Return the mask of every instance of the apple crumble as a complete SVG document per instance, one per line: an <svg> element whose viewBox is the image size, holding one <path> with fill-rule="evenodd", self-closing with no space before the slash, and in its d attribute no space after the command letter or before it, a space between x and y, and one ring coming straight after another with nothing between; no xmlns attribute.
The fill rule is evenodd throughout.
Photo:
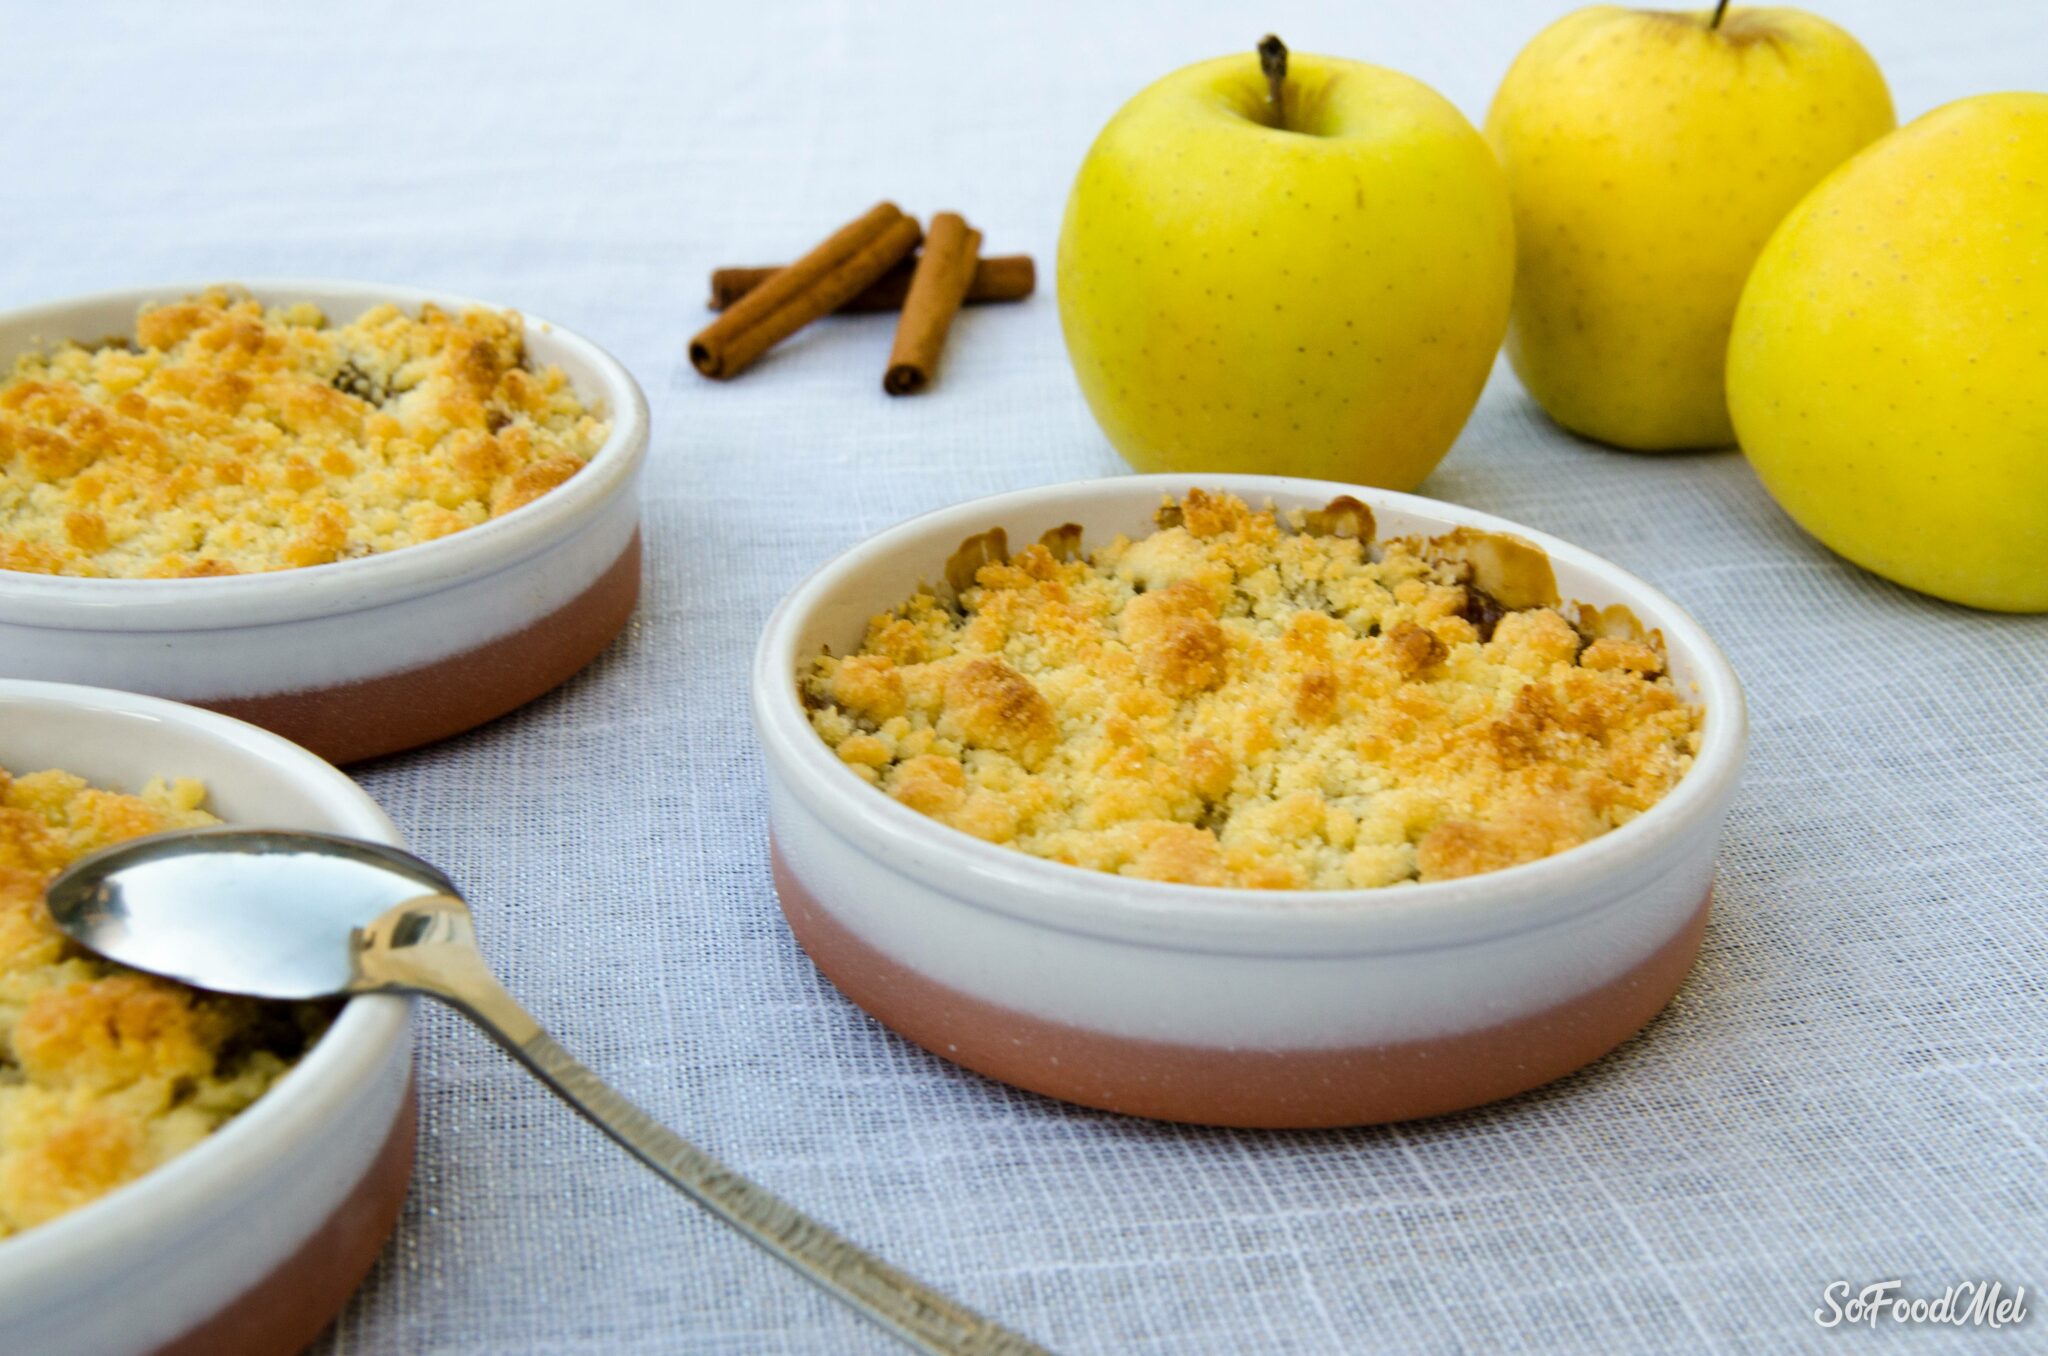
<svg viewBox="0 0 2048 1356"><path fill-rule="evenodd" d="M64 866L91 851L138 835L216 822L200 807L204 792L196 782L152 783L136 796L95 789L77 776L54 770L14 777L0 767L0 1240L81 1206L189 1149L263 1093L318 1036L326 1010L313 1004L278 1004L210 994L126 969L83 952L61 934L44 909L43 888Z"/></svg>
<svg viewBox="0 0 2048 1356"><path fill-rule="evenodd" d="M1234 497L1194 491L1161 509L1158 531L1079 555L1077 528L1063 528L1010 557L999 532L968 541L948 569L952 597L925 590L870 623L858 653L818 656L798 679L813 726L851 771L905 805L964 832L1050 860L1135 877L1215 886L1333 889L1458 878L1540 858L1595 838L1649 809L1684 775L1698 747L1700 715L1667 676L1660 636L1644 635L1624 610L1558 605L1547 556L1518 539L1472 532L1375 542L1370 510L1348 497L1314 513L1255 511Z"/></svg>
<svg viewBox="0 0 2048 1356"><path fill-rule="evenodd" d="M529 370L518 315L476 309L458 316L427 305L415 317L387 304L336 327L309 303L276 309L222 289L140 310L133 342L73 343L19 358L0 388L0 569L62 575L129 578L210 576L310 566L407 547L471 527L530 502L574 475L603 444L609 426L581 403L559 369Z"/></svg>

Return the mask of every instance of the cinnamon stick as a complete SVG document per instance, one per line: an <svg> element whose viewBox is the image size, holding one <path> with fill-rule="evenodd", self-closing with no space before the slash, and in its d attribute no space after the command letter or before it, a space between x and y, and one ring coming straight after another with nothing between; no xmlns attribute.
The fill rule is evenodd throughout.
<svg viewBox="0 0 2048 1356"><path fill-rule="evenodd" d="M1029 255L986 256L978 260L963 303L968 305L1016 301L1030 296L1035 289L1035 264ZM915 263L906 259L840 308L838 314L893 312L903 309ZM711 272L709 309L725 311L780 270L780 266L719 268Z"/></svg>
<svg viewBox="0 0 2048 1356"><path fill-rule="evenodd" d="M705 376L723 380L735 376L779 341L851 300L909 254L922 236L917 223L892 203L883 202L830 236L824 242L750 292L690 341L690 362Z"/></svg>
<svg viewBox="0 0 2048 1356"><path fill-rule="evenodd" d="M883 383L886 393L897 396L912 394L927 386L935 373L950 325L963 301L974 272L982 236L957 213L942 212L935 215L924 248L916 264L896 332L894 346Z"/></svg>

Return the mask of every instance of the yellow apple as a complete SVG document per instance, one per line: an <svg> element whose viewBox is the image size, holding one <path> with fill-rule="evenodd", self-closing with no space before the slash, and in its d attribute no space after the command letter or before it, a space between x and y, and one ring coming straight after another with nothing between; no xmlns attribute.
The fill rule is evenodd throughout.
<svg viewBox="0 0 2048 1356"><path fill-rule="evenodd" d="M1276 112L1259 59L1251 53L1188 66L1140 92L1106 125L1083 162L1066 207L1058 255L1058 302L1067 345L1084 395L1113 445L1140 471L1282 473L1406 489L1438 463L1471 412L1501 342L1512 283L1513 249L1505 183L1481 136L1450 103L1411 77L1364 63L1304 54L1289 56Z"/></svg>
<svg viewBox="0 0 2048 1356"><path fill-rule="evenodd" d="M1723 363L1734 308L1754 258L1785 213L1830 170L1895 125L1883 76L1854 38L1820 18L1788 8L1679 13L1600 6L1574 12L1541 33L1516 59L1494 99L1485 128L1510 181L1519 254L1515 301L1507 341L1510 362L1530 394L1561 426L1595 439L1640 451L1725 446L1734 440L1724 400Z"/></svg>
<svg viewBox="0 0 2048 1356"><path fill-rule="evenodd" d="M1740 300L1728 354L1728 399L1741 445L1769 491L1800 525L1848 559L1908 587L1972 606L2009 611L2048 611L2048 93L1967 98L1928 113L1860 154L1823 183L1786 218L1763 251Z"/></svg>

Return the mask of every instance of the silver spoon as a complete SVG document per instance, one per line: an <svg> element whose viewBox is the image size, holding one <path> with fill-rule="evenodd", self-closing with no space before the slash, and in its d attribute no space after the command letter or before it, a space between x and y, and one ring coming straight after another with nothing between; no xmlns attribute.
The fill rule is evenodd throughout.
<svg viewBox="0 0 2048 1356"><path fill-rule="evenodd" d="M75 863L48 886L46 904L57 926L82 945L119 963L209 989L272 999L304 999L382 992L420 993L442 1000L465 1014L569 1104L666 1180L778 1258L914 1347L930 1352L1045 1356L1041 1348L906 1275L724 1166L641 1111L555 1042L498 982L477 949L471 912L447 876L410 853L379 844L315 833L209 828L149 836L102 850Z"/></svg>

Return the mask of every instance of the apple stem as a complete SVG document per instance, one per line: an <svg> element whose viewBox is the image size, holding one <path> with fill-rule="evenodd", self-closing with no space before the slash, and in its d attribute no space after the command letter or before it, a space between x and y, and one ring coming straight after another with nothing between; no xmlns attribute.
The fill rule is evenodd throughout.
<svg viewBox="0 0 2048 1356"><path fill-rule="evenodd" d="M1284 83L1287 71L1288 49L1276 35L1268 34L1259 43L1257 47L1261 68L1268 82L1268 98L1274 120L1272 126L1285 129Z"/></svg>
<svg viewBox="0 0 2048 1356"><path fill-rule="evenodd" d="M1709 24L1710 32L1718 29L1729 6L1730 0L1719 0Z"/></svg>

